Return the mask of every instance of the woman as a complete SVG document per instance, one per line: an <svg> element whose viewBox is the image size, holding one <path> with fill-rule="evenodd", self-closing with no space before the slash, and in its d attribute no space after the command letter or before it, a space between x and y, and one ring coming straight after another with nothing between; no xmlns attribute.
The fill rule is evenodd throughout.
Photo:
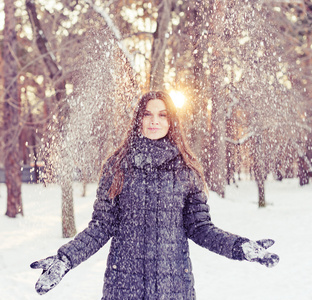
<svg viewBox="0 0 312 300"><path fill-rule="evenodd" d="M152 91L142 96L139 102L126 138L122 144L106 162L100 180L92 218L87 228L58 250L57 255L32 263L31 268L42 268L43 272L36 285L36 289L39 294L44 294L57 285L67 272L95 253L112 237L111 246L106 269L102 300L111 299L119 300L124 299L183 299L188 300L195 299L194 284L188 246L188 238L208 249L231 259L256 261L269 267L274 266L279 260L277 255L269 253L265 250L273 244L273 240L252 241L224 231L214 226L210 218L203 173L199 164L187 146L181 130L175 107L169 95L160 91Z"/></svg>

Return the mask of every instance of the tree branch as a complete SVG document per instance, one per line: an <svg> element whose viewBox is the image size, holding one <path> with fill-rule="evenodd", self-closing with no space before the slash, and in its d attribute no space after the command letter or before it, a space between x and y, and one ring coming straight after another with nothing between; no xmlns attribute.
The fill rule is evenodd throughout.
<svg viewBox="0 0 312 300"><path fill-rule="evenodd" d="M235 145L241 145L248 141L248 139L249 139L255 135L255 132L252 132L248 133L242 138L238 140L234 140L229 138L225 138L226 142L228 142Z"/></svg>
<svg viewBox="0 0 312 300"><path fill-rule="evenodd" d="M118 45L130 63L131 66L134 71L134 62L133 57L129 52L122 42L122 34L112 20L107 12L96 5L90 0L84 0L90 7L104 19L107 25L110 29L118 42Z"/></svg>
<svg viewBox="0 0 312 300"><path fill-rule="evenodd" d="M26 0L26 8L33 26L34 35L39 52L43 55L43 60L47 68L49 73L49 77L52 79L59 79L62 75L62 71L61 67L58 67L55 57L52 52L48 51L48 42L44 34L40 23L37 14L35 5L32 0ZM56 86L56 93L55 95L58 102L63 98L65 89L65 80L61 80Z"/></svg>

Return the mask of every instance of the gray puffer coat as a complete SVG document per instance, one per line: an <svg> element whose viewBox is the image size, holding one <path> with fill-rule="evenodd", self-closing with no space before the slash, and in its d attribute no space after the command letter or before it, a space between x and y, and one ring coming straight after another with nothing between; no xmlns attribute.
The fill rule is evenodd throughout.
<svg viewBox="0 0 312 300"><path fill-rule="evenodd" d="M86 229L80 233L70 242L59 249L58 255L64 255L71 261L72 269L96 252L112 237L111 246L106 269L102 300L124 300L129 299L138 300L142 299L189 300L195 299L194 283L188 247L188 238L192 239L197 244L226 257L234 259L241 259L233 250L235 242L239 240L238 236L223 231L215 227L211 221L203 187L192 171L186 165L176 147L170 143L166 137L159 140L151 140L141 136L135 142L123 165L125 172L124 184L121 194L112 201L107 194L112 180L103 175L100 181L91 222Z"/></svg>

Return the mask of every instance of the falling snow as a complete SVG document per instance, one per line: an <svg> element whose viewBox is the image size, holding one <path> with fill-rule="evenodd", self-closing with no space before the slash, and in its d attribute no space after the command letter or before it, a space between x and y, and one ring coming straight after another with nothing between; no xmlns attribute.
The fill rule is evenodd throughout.
<svg viewBox="0 0 312 300"><path fill-rule="evenodd" d="M64 113L54 119L49 135L53 142L43 149L43 155L47 157L49 176L48 180L60 179L73 173L80 174L81 179L93 180L97 179L102 162L107 155L111 153L121 140L127 128L138 90L134 82L133 75L127 59L107 30L90 31L84 41L74 62L73 81L74 90L67 100L67 106L63 108ZM62 123L62 130L58 129Z"/></svg>

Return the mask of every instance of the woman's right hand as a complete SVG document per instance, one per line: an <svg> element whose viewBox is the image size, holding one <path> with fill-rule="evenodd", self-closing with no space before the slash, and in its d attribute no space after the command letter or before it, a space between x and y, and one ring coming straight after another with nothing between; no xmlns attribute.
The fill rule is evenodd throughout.
<svg viewBox="0 0 312 300"><path fill-rule="evenodd" d="M35 286L36 291L41 295L45 294L57 285L71 268L71 265L69 261L66 257L58 258L60 257L56 256L51 256L41 260L33 262L30 267L34 269L44 269L38 280Z"/></svg>

